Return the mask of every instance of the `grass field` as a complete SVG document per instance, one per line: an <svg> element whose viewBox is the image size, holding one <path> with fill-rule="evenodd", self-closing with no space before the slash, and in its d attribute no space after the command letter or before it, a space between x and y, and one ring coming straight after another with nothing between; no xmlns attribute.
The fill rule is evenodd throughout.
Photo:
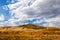
<svg viewBox="0 0 60 40"><path fill-rule="evenodd" d="M0 40L60 40L60 28L48 27L49 28L46 27L33 25L32 24L28 24L28 25L17 26L11 27L3 26L5 27L0 27Z"/></svg>

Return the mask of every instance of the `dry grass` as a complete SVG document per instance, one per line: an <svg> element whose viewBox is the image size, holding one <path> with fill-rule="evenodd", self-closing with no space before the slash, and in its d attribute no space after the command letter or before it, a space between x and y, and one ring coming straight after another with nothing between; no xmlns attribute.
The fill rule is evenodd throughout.
<svg viewBox="0 0 60 40"><path fill-rule="evenodd" d="M10 27L0 27L0 40L60 40L60 28L56 28L50 27L47 29L47 27L39 26L37 26L29 24L27 25L20 26Z"/></svg>

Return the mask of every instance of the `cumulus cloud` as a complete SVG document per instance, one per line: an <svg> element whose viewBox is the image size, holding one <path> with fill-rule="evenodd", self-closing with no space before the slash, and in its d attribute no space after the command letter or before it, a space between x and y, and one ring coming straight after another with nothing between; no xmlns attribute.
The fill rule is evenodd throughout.
<svg viewBox="0 0 60 40"><path fill-rule="evenodd" d="M33 19L36 19L36 21L32 22L36 24L39 24L39 25L42 24L43 22L44 26L60 26L60 11L59 10L60 10L60 1L59 0L17 0L18 2L13 4L10 4L8 5L9 8L11 13L11 16L13 16L9 19L9 22L12 24L13 23L13 24L19 23L19 24L25 24L25 21L27 21L27 20L33 20ZM43 18L42 21L40 19ZM26 24L28 24L27 22ZM13 0L14 1L14 0ZM13 17L13 18L12 18ZM38 20L39 19L39 20Z"/></svg>
<svg viewBox="0 0 60 40"><path fill-rule="evenodd" d="M0 17L0 21L4 21L4 17L1 13Z"/></svg>
<svg viewBox="0 0 60 40"><path fill-rule="evenodd" d="M60 17L58 16L59 17L52 18L45 20L50 24L47 26L58 26L59 28L60 24Z"/></svg>

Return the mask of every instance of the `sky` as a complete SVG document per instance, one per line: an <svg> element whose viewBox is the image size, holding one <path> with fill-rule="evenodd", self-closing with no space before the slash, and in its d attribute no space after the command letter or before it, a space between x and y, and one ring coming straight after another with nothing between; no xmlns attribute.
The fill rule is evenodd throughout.
<svg viewBox="0 0 60 40"><path fill-rule="evenodd" d="M32 24L42 26L48 26L53 27L51 26L59 27L60 25L60 0L0 0L0 26L15 26L27 24Z"/></svg>

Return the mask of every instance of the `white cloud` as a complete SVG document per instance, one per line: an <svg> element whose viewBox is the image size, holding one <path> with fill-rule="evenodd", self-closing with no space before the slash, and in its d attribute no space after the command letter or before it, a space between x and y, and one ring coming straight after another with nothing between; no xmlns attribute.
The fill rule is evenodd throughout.
<svg viewBox="0 0 60 40"><path fill-rule="evenodd" d="M19 19L21 19L21 20L28 20L29 18L35 18L36 15L34 13L37 10L33 9L31 6L28 6L28 4L30 1L33 2L32 5L33 5L34 2L34 0L25 0L25 1L21 0L18 2L14 4L11 4L7 6L10 8L10 10L11 10L12 14L14 13L15 14L15 17L19 18ZM39 1L39 0L36 0L36 1ZM33 16L31 16L32 14ZM41 0L40 1L41 1ZM40 12L40 11L39 11ZM35 15L35 16L34 15Z"/></svg>
<svg viewBox="0 0 60 40"><path fill-rule="evenodd" d="M4 21L4 15L2 13L0 16L0 21Z"/></svg>
<svg viewBox="0 0 60 40"><path fill-rule="evenodd" d="M26 20L39 19L43 17L46 23L47 22L47 24L45 24L46 26L59 26L59 25L57 25L58 22L60 22L60 16L59 15L60 15L60 11L59 10L60 10L60 4L59 3L60 3L60 1L59 0L18 0L18 2L14 4L10 4L8 6L11 11L10 12L11 12L11 15L16 14L14 16L11 17L15 17L18 18L18 22L22 22L23 25L25 20L26 21ZM10 19L11 22L13 22L13 24L16 22L17 22L17 20L15 21L15 19L13 18ZM35 23L40 23L40 22L43 22L39 20L39 21L35 21ZM31 5L28 4L31 3ZM59 24L60 24L60 23Z"/></svg>
<svg viewBox="0 0 60 40"><path fill-rule="evenodd" d="M60 17L59 16L57 17L48 19L45 21L49 23L48 27L49 26L58 26L59 28L60 24Z"/></svg>

